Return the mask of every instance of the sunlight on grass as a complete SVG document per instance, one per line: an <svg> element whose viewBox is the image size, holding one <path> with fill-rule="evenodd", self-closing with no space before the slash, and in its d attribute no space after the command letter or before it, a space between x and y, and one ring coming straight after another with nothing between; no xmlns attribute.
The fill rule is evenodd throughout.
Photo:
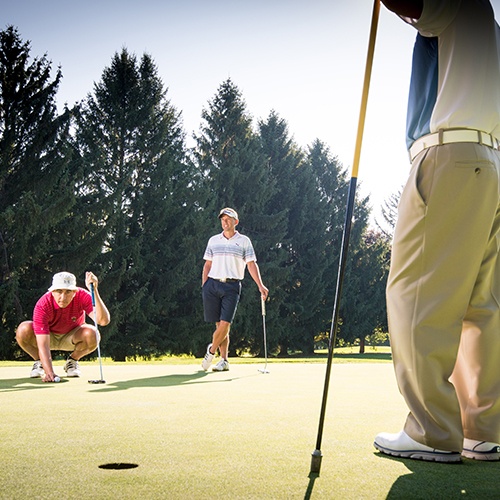
<svg viewBox="0 0 500 500"><path fill-rule="evenodd" d="M150 498L203 500L210 496L249 500L358 499L375 500L417 498L497 498L500 463L478 463L470 461L454 466L391 458L377 453L372 445L374 436L381 431L398 431L408 412L397 389L391 362L341 362L333 366L322 445L322 465L319 477L309 476L311 456L315 445L325 370L324 363L274 361L268 366L270 374L259 374L257 360L233 365L228 373L203 372L198 363L180 364L159 361L154 363L107 363L104 369L105 385L89 385L86 380L98 374L98 362L84 363L80 380L64 378L59 384L45 384L38 379L30 379L26 364L0 368L0 396L2 403L2 425L0 429L3 462L0 470L1 498L41 498L48 500L71 497L96 500ZM101 469L102 464L138 464L134 469Z"/></svg>
<svg viewBox="0 0 500 500"><path fill-rule="evenodd" d="M343 347L334 349L333 362L382 362L391 361L391 354L390 347L384 346L379 346L375 347L367 346L364 354L359 354L359 346L353 346L351 347ZM158 364L185 365L190 365L194 363L201 362L201 358L196 358L191 355L174 356L166 355L158 358L146 359L136 359L130 358L125 362L118 362L114 361L110 358L102 357L103 364L123 365L136 364L143 364L154 365ZM304 356L300 353L296 353L292 354L287 357L268 357L268 363L325 363L328 355L328 349L315 350L315 356ZM264 358L247 356L236 357L230 358L230 362L236 364L260 364L264 363ZM0 361L0 367L9 367L31 365L34 361ZM84 358L80 363L81 365L97 363L97 358L91 359ZM54 365L60 364L66 358L63 356L54 356Z"/></svg>

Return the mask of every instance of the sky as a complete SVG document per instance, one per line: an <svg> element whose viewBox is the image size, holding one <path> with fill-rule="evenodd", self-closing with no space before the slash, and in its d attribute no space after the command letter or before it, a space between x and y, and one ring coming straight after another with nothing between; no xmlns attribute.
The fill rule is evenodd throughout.
<svg viewBox="0 0 500 500"><path fill-rule="evenodd" d="M31 41L31 57L46 56L54 68L61 67L63 75L57 98L60 106L66 103L71 106L91 93L115 54L125 48L139 59L146 52L153 58L172 105L180 111L189 146L193 134L199 133L202 112L217 93L219 86L229 78L239 88L255 126L273 110L287 122L290 134L298 145L306 149L316 138L325 143L351 176L359 118L373 5L373 0L29 0L0 0L0 30L12 25L17 27L23 41ZM380 207L404 185L410 167L404 139L406 108L415 30L381 6L358 175L358 195L369 196L373 211L372 220L382 222ZM491 0L499 19L500 0Z"/></svg>

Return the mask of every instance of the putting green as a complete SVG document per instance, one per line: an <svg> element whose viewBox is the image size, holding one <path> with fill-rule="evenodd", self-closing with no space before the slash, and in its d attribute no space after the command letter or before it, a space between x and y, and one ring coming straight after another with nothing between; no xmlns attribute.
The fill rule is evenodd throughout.
<svg viewBox="0 0 500 500"><path fill-rule="evenodd" d="M326 365L322 363L268 363L268 375L258 371L262 364L232 362L230 372L202 372L197 359L195 364L105 364L102 370L107 384L91 385L87 380L100 378L98 362L82 363L82 379L62 379L60 383L44 384L38 379L29 379L30 363L0 368L1 448L0 499L55 498L130 499L140 498L201 499L220 496L231 499L312 499L459 498L499 498L498 479L500 464L468 462L454 466L388 458L376 453L372 445L373 437L380 431L399 431L407 411L395 385L392 365L388 363L334 363L322 443L323 460L320 477L309 477L311 454L315 447ZM62 362L55 370L63 375Z"/></svg>

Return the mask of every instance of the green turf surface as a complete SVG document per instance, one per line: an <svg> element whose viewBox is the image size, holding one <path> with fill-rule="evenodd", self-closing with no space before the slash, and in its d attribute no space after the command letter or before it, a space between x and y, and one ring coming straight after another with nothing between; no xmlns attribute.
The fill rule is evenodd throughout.
<svg viewBox="0 0 500 500"><path fill-rule="evenodd" d="M261 362L231 363L231 371L223 373L201 372L198 359L185 363L105 363L103 368L106 385L90 385L87 380L100 378L98 362L82 363L82 379L62 379L59 384L44 384L38 379L28 379L31 363L0 364L0 499L200 499L215 498L240 499L409 499L500 498L499 463L482 463L466 460L460 465L438 464L385 457L374 451L372 440L379 431L399 432L407 412L396 387L391 363L351 363L345 360L333 364L327 412L322 443L323 458L320 477L309 477L311 454L315 447L326 365L320 362L268 363L269 374L260 374ZM107 470L98 467L109 463L127 463L139 465L135 469ZM62 362L57 362L56 373L63 375Z"/></svg>

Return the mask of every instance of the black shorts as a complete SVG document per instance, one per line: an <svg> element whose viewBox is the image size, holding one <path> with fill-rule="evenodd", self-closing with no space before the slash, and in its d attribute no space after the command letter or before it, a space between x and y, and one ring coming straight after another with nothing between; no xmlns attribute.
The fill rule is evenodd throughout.
<svg viewBox="0 0 500 500"><path fill-rule="evenodd" d="M241 292L241 281L224 283L209 277L202 288L202 292L204 311L204 318L206 322L216 323L222 320L231 323L235 315Z"/></svg>

